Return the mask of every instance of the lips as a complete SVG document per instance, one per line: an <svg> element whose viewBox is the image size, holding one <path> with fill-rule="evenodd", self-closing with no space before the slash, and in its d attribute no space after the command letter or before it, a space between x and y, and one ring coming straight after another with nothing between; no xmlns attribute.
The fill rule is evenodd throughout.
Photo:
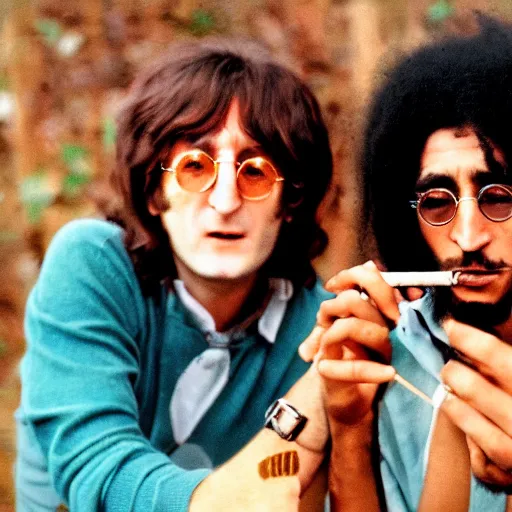
<svg viewBox="0 0 512 512"><path fill-rule="evenodd" d="M502 272L499 270L473 269L457 269L458 272L460 272L457 283L459 286L472 287L483 287L488 285L492 283Z"/></svg>
<svg viewBox="0 0 512 512"><path fill-rule="evenodd" d="M212 231L214 232L209 232L207 236L210 237L221 240L226 240L230 241L239 240L243 238L244 234L239 232L217 231Z"/></svg>

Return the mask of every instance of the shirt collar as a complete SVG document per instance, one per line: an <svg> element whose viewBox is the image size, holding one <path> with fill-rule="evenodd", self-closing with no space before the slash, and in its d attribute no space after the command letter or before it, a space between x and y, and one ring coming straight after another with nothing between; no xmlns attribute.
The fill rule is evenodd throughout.
<svg viewBox="0 0 512 512"><path fill-rule="evenodd" d="M274 343L286 311L287 304L293 294L293 286L290 281L282 278L271 278L269 281L269 287L272 292L270 299L264 311L258 321L258 332L262 336L270 343ZM190 313L192 313L198 324L200 329L206 332L216 332L214 319L211 315L187 290L182 280L175 279L174 282L174 288L180 300Z"/></svg>
<svg viewBox="0 0 512 512"><path fill-rule="evenodd" d="M411 308L415 310L423 319L430 333L440 341L446 344L449 344L448 337L438 321L434 317L433 297L431 293L427 292L422 298L411 303Z"/></svg>
<svg viewBox="0 0 512 512"><path fill-rule="evenodd" d="M417 361L419 365L439 382L439 373L444 364L442 355L439 349L434 345L433 337L443 343L448 344L448 339L446 334L442 328L435 320L433 315L432 298L428 292L420 299L412 302L406 301L402 301L399 306L401 316L396 328L396 339L400 339L400 344L405 346Z"/></svg>

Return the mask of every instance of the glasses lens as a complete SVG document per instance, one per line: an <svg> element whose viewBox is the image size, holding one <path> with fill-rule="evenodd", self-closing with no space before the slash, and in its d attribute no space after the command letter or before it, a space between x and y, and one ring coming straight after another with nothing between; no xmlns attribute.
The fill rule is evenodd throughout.
<svg viewBox="0 0 512 512"><path fill-rule="evenodd" d="M482 190L479 196L478 202L481 211L489 220L496 221L502 221L506 220L512 216L512 191L503 185L490 185Z"/></svg>
<svg viewBox="0 0 512 512"><path fill-rule="evenodd" d="M269 195L278 177L277 172L270 162L261 157L256 157L244 161L238 170L237 177L238 188L242 197L255 200L259 199L263 199Z"/></svg>
<svg viewBox="0 0 512 512"><path fill-rule="evenodd" d="M215 181L216 175L215 164L207 154L201 151L195 150L183 154L179 158L174 167L178 184L185 190L192 192L202 192L210 188Z"/></svg>
<svg viewBox="0 0 512 512"><path fill-rule="evenodd" d="M432 225L442 225L448 222L454 217L456 210L456 201L454 197L449 191L441 189L433 189L426 192L421 198L419 206L419 212L422 218L428 223Z"/></svg>

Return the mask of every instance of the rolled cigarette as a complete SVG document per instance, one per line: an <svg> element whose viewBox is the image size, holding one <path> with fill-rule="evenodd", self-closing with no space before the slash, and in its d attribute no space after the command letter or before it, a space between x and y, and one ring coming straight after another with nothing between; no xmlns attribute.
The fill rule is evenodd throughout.
<svg viewBox="0 0 512 512"><path fill-rule="evenodd" d="M460 272L446 271L432 271L430 272L381 272L381 275L388 284L393 287L403 287L416 286L420 287L437 286L451 286L457 284Z"/></svg>

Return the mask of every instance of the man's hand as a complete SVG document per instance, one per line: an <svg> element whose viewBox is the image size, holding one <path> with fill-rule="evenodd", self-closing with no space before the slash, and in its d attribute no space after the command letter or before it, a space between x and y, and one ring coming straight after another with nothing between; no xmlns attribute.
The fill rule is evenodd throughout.
<svg viewBox="0 0 512 512"><path fill-rule="evenodd" d="M322 304L317 317L317 327L299 349L301 354L307 361L316 358L318 371L324 379L325 391L325 401L329 419L349 425L358 423L369 413L379 384L392 380L395 374L394 369L385 363L390 360L391 350L388 338L390 325L398 321L399 313L394 291L382 278L373 261L341 272L326 284L327 289L338 294L336 298L326 301ZM361 295L362 289L370 299L366 300Z"/></svg>
<svg viewBox="0 0 512 512"><path fill-rule="evenodd" d="M326 288L338 294L336 298L323 302L317 316L317 325L300 349L301 356L307 360L315 359L317 369L323 379L325 404L332 438L332 447L329 470L329 487L331 495L331 510L348 512L354 510L378 511L379 507L371 451L373 432L373 405L379 384L392 380L396 371L387 364L392 356L388 336L390 327L398 320L399 314L395 292L383 279L374 263L369 263L341 272L327 283ZM360 294L364 290L366 298Z"/></svg>
<svg viewBox="0 0 512 512"><path fill-rule="evenodd" d="M496 488L510 491L512 484L512 347L497 337L465 324L450 319L445 322L443 326L448 335L451 345L469 359L474 368L453 360L447 363L441 373L442 379L453 391L443 403L442 408L455 424L466 434L470 455L472 470L476 477Z"/></svg>

